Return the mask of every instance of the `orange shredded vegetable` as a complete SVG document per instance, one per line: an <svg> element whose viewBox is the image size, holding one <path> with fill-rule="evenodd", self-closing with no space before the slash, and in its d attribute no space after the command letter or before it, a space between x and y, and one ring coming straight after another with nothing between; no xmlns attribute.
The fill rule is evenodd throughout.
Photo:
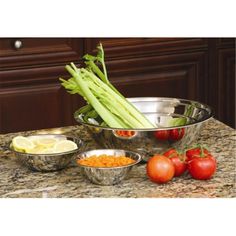
<svg viewBox="0 0 236 236"><path fill-rule="evenodd" d="M124 130L117 130L116 133L118 136L123 137L131 137L135 135L135 132L133 131L126 130L128 131Z"/></svg>
<svg viewBox="0 0 236 236"><path fill-rule="evenodd" d="M106 154L97 156L96 155L88 157L89 158L81 159L77 160L78 164L83 165L94 167L112 167L123 166L131 164L135 162L135 160L125 156L119 156L105 155Z"/></svg>

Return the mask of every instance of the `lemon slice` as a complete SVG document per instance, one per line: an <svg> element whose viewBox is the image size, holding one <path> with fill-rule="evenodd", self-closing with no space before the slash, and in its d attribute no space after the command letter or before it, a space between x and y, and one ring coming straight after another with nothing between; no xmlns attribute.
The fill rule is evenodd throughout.
<svg viewBox="0 0 236 236"><path fill-rule="evenodd" d="M37 142L39 139L39 137L37 136L29 136L28 139L30 139L37 147Z"/></svg>
<svg viewBox="0 0 236 236"><path fill-rule="evenodd" d="M20 151L27 152L27 150L33 149L35 146L33 142L27 138L22 136L18 136L14 138L13 137L12 144L13 148L17 151Z"/></svg>
<svg viewBox="0 0 236 236"><path fill-rule="evenodd" d="M41 150L42 151L38 154L53 154L54 153L54 149L52 148L49 148Z"/></svg>
<svg viewBox="0 0 236 236"><path fill-rule="evenodd" d="M54 146L54 153L58 153L63 152L71 151L78 148L76 143L72 141L68 140L64 140L57 142Z"/></svg>
<svg viewBox="0 0 236 236"><path fill-rule="evenodd" d="M41 138L36 141L37 145L47 148L53 147L56 143L58 140L52 137L43 137L45 138Z"/></svg>
<svg viewBox="0 0 236 236"><path fill-rule="evenodd" d="M39 135L35 134L37 135L30 136L26 138L30 139L36 146L39 145L40 145L40 141L39 140L46 139L49 141L46 141L46 142L50 143L51 142L53 142L52 139L57 141L57 142L61 140L66 140L66 137L62 136L48 135L49 134L45 135ZM44 146L45 141L43 141L42 147L43 146ZM52 140L50 142L49 140L49 139ZM39 142L39 144L38 144L38 140Z"/></svg>
<svg viewBox="0 0 236 236"><path fill-rule="evenodd" d="M34 154L40 154L42 153L47 149L41 146L36 146L32 149L27 149L27 153Z"/></svg>

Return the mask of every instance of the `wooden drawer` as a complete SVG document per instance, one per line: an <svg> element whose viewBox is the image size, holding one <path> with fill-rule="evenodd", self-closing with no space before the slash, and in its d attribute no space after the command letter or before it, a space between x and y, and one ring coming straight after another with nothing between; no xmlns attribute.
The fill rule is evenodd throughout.
<svg viewBox="0 0 236 236"><path fill-rule="evenodd" d="M183 52L192 52L207 49L207 39L201 38L102 38L98 39L94 38L92 39L87 39L85 42L85 50L89 52L95 51L96 45L100 42L102 42L105 51L106 59L109 60L127 58L143 57L147 56L169 54Z"/></svg>
<svg viewBox="0 0 236 236"><path fill-rule="evenodd" d="M43 67L27 68L10 70L0 71L0 89L9 87L7 88L18 86L23 86L47 84L59 84L59 77L65 78L69 79L69 73L64 69L65 65L61 65L57 65L48 67Z"/></svg>
<svg viewBox="0 0 236 236"><path fill-rule="evenodd" d="M53 38L12 38L10 39L6 38L2 38L0 41L0 70L14 69L18 68L31 67L37 67L54 65L63 64L73 61L78 62L80 58L83 54L83 39ZM20 49L16 49L15 45L16 43L20 41L22 45Z"/></svg>

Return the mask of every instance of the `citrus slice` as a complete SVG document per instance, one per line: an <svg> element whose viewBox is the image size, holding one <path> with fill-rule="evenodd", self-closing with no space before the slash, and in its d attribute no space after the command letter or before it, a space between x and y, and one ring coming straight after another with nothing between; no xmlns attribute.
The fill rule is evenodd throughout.
<svg viewBox="0 0 236 236"><path fill-rule="evenodd" d="M52 148L49 148L41 150L42 151L38 154L53 154L54 153L54 149Z"/></svg>
<svg viewBox="0 0 236 236"><path fill-rule="evenodd" d="M52 137L45 137L43 138L39 138L37 141L35 140L39 146L46 147L44 148L49 148L54 146L58 140Z"/></svg>
<svg viewBox="0 0 236 236"><path fill-rule="evenodd" d="M36 146L32 149L27 149L27 153L34 154L39 154L43 153L46 149L44 147L40 146Z"/></svg>
<svg viewBox="0 0 236 236"><path fill-rule="evenodd" d="M26 138L30 139L36 146L39 145L40 145L40 141L39 140L46 139L48 140L49 138L50 140L53 139L57 141L57 142L62 140L66 140L66 137L62 136L48 135L49 134L45 135L39 135L35 134L37 135L30 136ZM43 147L45 142L44 140L42 146L43 144ZM45 141L48 142L50 143L52 141ZM39 143L38 145L38 140L39 142ZM55 144L54 142L53 146Z"/></svg>
<svg viewBox="0 0 236 236"><path fill-rule="evenodd" d="M39 137L37 136L29 136L28 139L30 139L37 147L37 142L39 139Z"/></svg>
<svg viewBox="0 0 236 236"><path fill-rule="evenodd" d="M12 145L13 147L16 151L20 151L27 152L27 150L33 149L35 146L33 142L27 138L22 136L16 136L18 137L14 137L12 141Z"/></svg>
<svg viewBox="0 0 236 236"><path fill-rule="evenodd" d="M76 143L72 141L68 140L64 140L57 142L54 146L54 153L58 153L63 152L71 151L78 148Z"/></svg>

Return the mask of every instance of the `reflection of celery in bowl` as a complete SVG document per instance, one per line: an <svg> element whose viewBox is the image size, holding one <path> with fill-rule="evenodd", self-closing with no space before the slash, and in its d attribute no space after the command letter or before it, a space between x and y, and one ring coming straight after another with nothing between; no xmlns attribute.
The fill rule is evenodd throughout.
<svg viewBox="0 0 236 236"><path fill-rule="evenodd" d="M183 126L191 123L195 121L190 117L192 117L194 116L193 112L194 113L196 109L197 106L198 108L198 103L191 101L189 105L185 107L185 110L183 114L183 117L171 117L168 122L168 127L175 126L173 127L179 126Z"/></svg>
<svg viewBox="0 0 236 236"><path fill-rule="evenodd" d="M173 127L186 125L187 123L187 119L186 117L183 117L179 118L170 118L170 120L168 122L168 127L172 127L173 125Z"/></svg>

